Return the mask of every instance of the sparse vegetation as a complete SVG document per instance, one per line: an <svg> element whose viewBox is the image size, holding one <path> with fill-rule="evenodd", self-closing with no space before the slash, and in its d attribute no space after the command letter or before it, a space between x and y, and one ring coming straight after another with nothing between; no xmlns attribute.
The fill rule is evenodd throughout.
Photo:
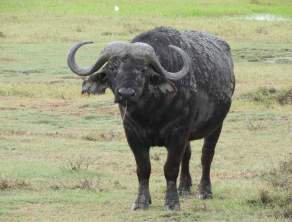
<svg viewBox="0 0 292 222"><path fill-rule="evenodd" d="M262 87L256 90L242 95L241 98L243 99L247 99L256 103L260 103L264 104L268 107L275 103L282 105L280 106L288 105L292 105L292 87L285 88L279 89L276 90L274 87L269 88L265 87Z"/></svg>
<svg viewBox="0 0 292 222"><path fill-rule="evenodd" d="M269 182L272 187L278 190L290 192L288 196L289 196L292 198L292 156L290 155L280 162L278 167L273 169L267 174L266 174L264 178ZM292 203L292 199L291 200L291 205Z"/></svg>
<svg viewBox="0 0 292 222"><path fill-rule="evenodd" d="M63 170L70 171L70 172L83 170L87 170L90 165L92 164L96 164L96 160L92 158L88 157L85 157L80 155L72 158L67 159L61 168Z"/></svg>
<svg viewBox="0 0 292 222"><path fill-rule="evenodd" d="M260 205L264 206L264 208L268 209L272 209L273 215L269 215L278 219L283 218L292 219L292 210L291 212L292 206L292 160L291 156L287 156L284 160L280 161L279 166L275 168L271 169L271 171L267 173L263 173L262 178L268 182L268 187L259 191L259 198L255 200L248 200L247 202L253 205Z"/></svg>
<svg viewBox="0 0 292 222"><path fill-rule="evenodd" d="M6 177L8 176L4 175L0 178L0 191L13 190L32 190L33 188L32 184L30 182L23 180L25 179L15 178L17 179Z"/></svg>
<svg viewBox="0 0 292 222"><path fill-rule="evenodd" d="M0 1L0 76L0 221L153 221L291 221L292 215L292 168L291 155L292 133L292 79L291 58L292 38L292 20L272 21L251 21L229 17L249 13L272 13L286 18L292 14L291 0L217 1L158 1L154 2L130 0L117 3L112 1L54 1L29 0L25 1ZM136 170L135 160L126 141L118 108L113 102L113 95L108 89L105 95L80 97L82 79L71 73L66 64L66 55L73 42L90 39L97 42L78 51L77 59L81 66L89 66L108 42L117 40L128 41L139 33L161 25L174 27L178 29L194 29L218 35L228 41L232 49L236 79L236 88L230 113L227 117L215 155L211 174L214 199L200 202L197 197L201 171L200 156L203 140L192 142L192 158L190 166L193 183L191 196L181 197L181 212L162 212L166 188L163 167L167 155L164 148L153 147L150 153L152 168L151 183L152 203L148 211L131 212L130 208L137 195ZM117 12L113 11L116 3L121 9Z"/></svg>
<svg viewBox="0 0 292 222"><path fill-rule="evenodd" d="M90 177L92 178L83 178L75 179L74 181L70 181L64 182L60 180L59 183L60 181L59 185L52 185L50 188L54 190L61 190L59 189L66 190L78 190L76 189L85 190L91 192L103 192L108 191L107 188L103 188L100 181L100 178Z"/></svg>

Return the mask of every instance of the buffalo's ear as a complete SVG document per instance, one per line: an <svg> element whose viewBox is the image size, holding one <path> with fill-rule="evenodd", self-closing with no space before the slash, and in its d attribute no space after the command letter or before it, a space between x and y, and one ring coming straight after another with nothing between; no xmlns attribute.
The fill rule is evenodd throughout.
<svg viewBox="0 0 292 222"><path fill-rule="evenodd" d="M90 94L104 94L107 87L108 88L109 86L107 80L107 74L106 74L103 69L102 71L96 73L92 75L87 79L83 81L81 95L85 94L85 93L89 95Z"/></svg>
<svg viewBox="0 0 292 222"><path fill-rule="evenodd" d="M152 85L154 90L158 90L165 95L166 95L167 98L173 98L177 93L177 89L174 83L173 83L169 80L163 76L160 75L156 73L152 73L150 76L150 85Z"/></svg>

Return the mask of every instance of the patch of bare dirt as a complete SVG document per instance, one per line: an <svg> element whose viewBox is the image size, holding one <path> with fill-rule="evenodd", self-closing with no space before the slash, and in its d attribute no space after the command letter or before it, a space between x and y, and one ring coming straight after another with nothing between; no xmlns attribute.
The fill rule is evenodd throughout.
<svg viewBox="0 0 292 222"><path fill-rule="evenodd" d="M70 106L71 102L70 101L53 99L38 99L30 98L10 97L1 97L1 101L0 105L6 107L14 107L18 109L27 110L33 110L52 111L56 111L61 113L65 112L66 107Z"/></svg>
<svg viewBox="0 0 292 222"><path fill-rule="evenodd" d="M101 101L99 105L83 105L77 106L75 101L60 99L49 99L31 98L9 97L0 97L0 107L8 107L23 110L30 110L35 111L37 110L45 112L50 112L61 115L67 115L82 116L86 114L93 113L106 114L115 116L119 115L119 111L116 105L107 101ZM11 109L7 109L8 111Z"/></svg>

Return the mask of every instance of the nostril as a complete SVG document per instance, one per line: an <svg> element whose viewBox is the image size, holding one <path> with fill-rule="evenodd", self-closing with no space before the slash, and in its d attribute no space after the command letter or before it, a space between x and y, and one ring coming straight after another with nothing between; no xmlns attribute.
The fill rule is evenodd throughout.
<svg viewBox="0 0 292 222"><path fill-rule="evenodd" d="M120 88L118 91L118 93L121 97L126 98L130 98L134 96L136 94L134 89L130 88L128 88L122 87L124 88Z"/></svg>

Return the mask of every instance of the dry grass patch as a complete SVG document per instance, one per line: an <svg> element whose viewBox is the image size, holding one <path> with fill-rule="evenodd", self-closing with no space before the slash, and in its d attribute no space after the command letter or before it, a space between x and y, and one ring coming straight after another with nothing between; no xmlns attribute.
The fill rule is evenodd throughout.
<svg viewBox="0 0 292 222"><path fill-rule="evenodd" d="M0 110L8 112L12 110L20 110L35 111L39 110L45 112L50 112L61 115L66 115L83 116L91 114L108 114L114 116L119 116L119 110L117 105L113 101L113 97L111 93L97 97L93 97L83 98L78 97L76 100L52 99L35 98L19 97L0 97L1 101L1 105Z"/></svg>
<svg viewBox="0 0 292 222"><path fill-rule="evenodd" d="M241 96L242 99L246 99L252 101L256 103L263 103L267 106L269 106L274 103L278 103L282 106L288 105L292 105L292 87L279 89L275 89L274 87L269 88L265 87L262 87L258 89L242 95Z"/></svg>
<svg viewBox="0 0 292 222"><path fill-rule="evenodd" d="M12 57L7 56L0 56L0 62L21 62L25 59Z"/></svg>
<svg viewBox="0 0 292 222"><path fill-rule="evenodd" d="M0 191L13 190L11 189L24 190L32 190L34 189L33 185L29 182L23 179L17 178L16 179L10 178L5 175L3 175L0 179Z"/></svg>
<svg viewBox="0 0 292 222"><path fill-rule="evenodd" d="M81 156L83 155L79 155L77 156L76 156L66 159L61 168L61 170L69 171L70 172L84 170L88 170L89 166L92 165L96 165L97 163L97 159L89 157Z"/></svg>
<svg viewBox="0 0 292 222"><path fill-rule="evenodd" d="M261 205L269 211L269 216L279 219L283 218L292 219L292 210L291 212L292 206L292 160L291 155L285 158L284 160L280 161L278 166L272 169L268 172L263 172L261 177L268 182L268 187L264 188L259 191L259 196L257 199L253 199L247 200L248 203L254 205Z"/></svg>

